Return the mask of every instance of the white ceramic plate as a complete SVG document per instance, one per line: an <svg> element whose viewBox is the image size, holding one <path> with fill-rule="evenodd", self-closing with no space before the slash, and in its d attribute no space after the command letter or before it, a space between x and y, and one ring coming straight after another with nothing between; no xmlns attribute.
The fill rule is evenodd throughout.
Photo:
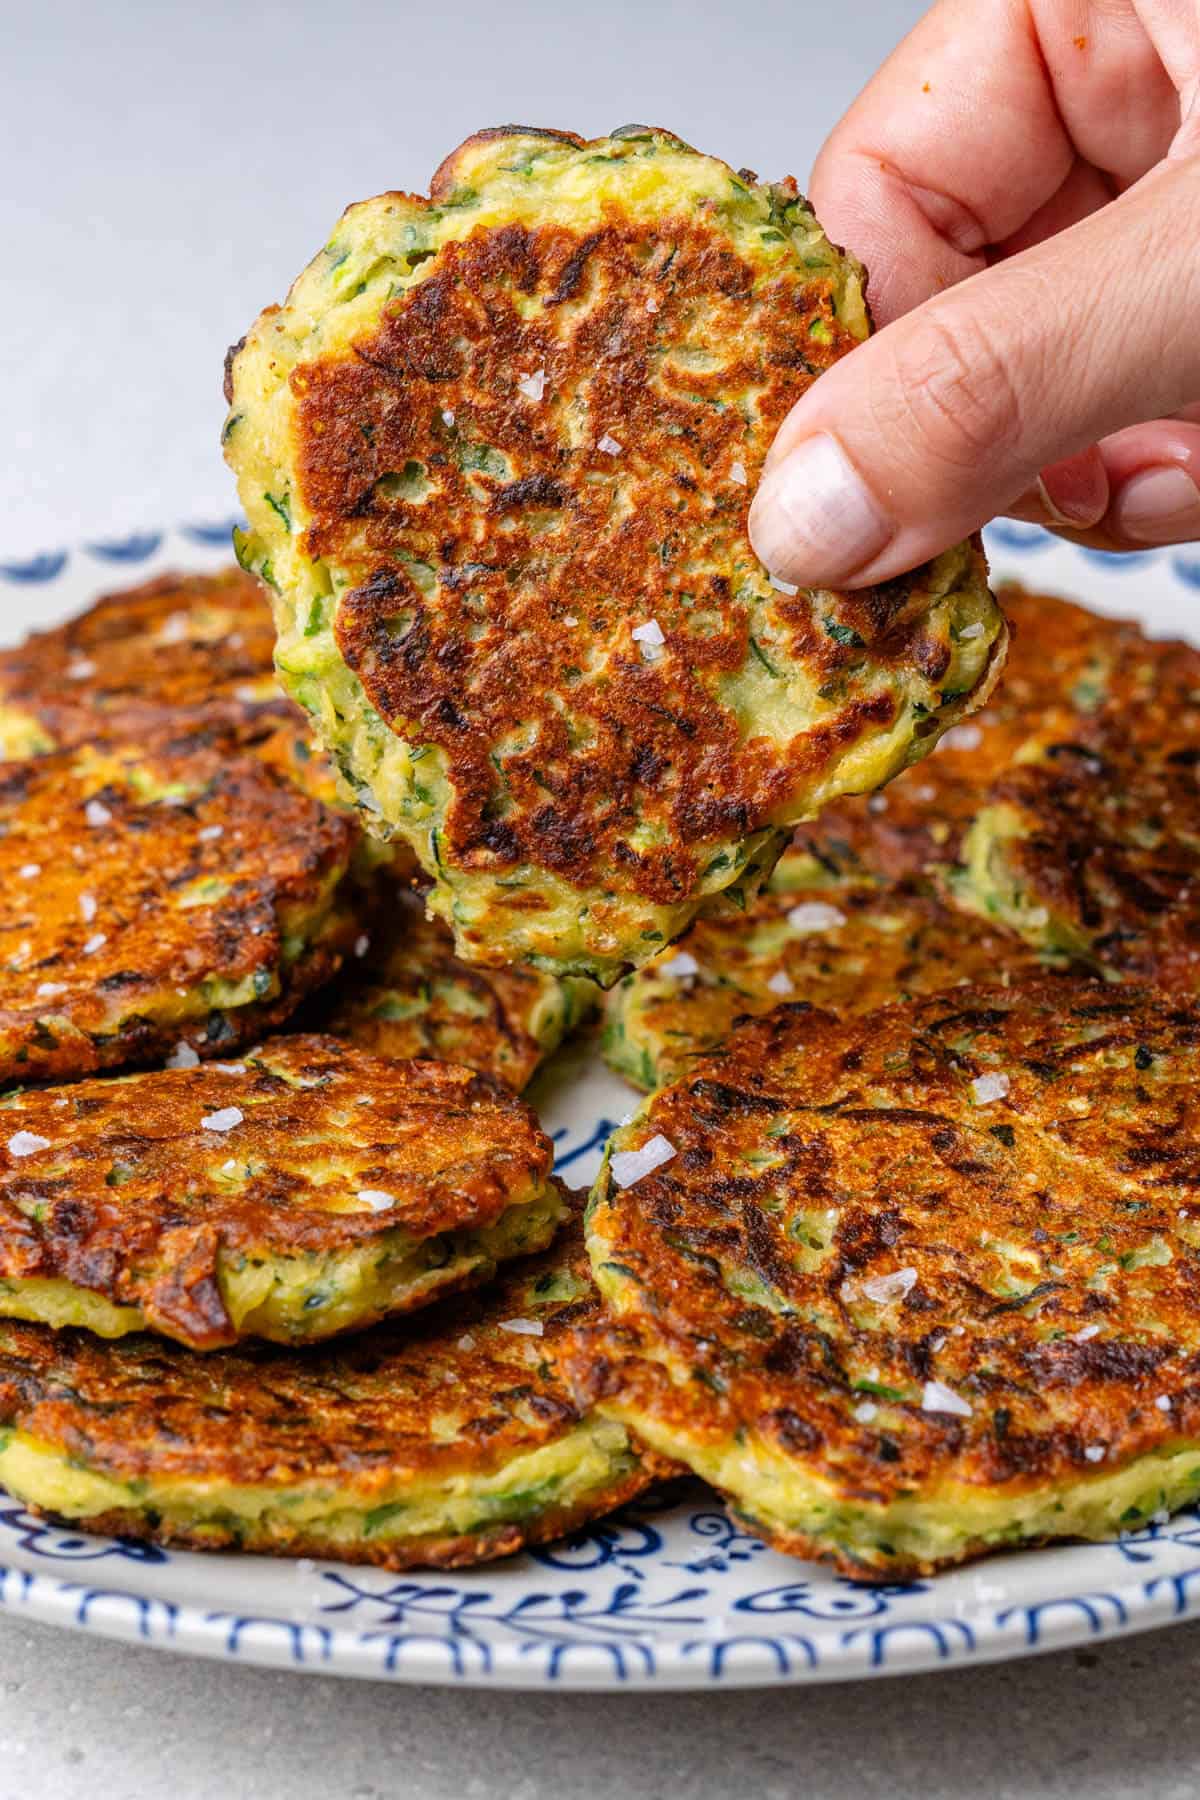
<svg viewBox="0 0 1200 1800"><path fill-rule="evenodd" d="M69 1628L230 1660L405 1681L569 1688L692 1688L843 1679L995 1660L1162 1625L1200 1612L1200 1514L1188 1512L1112 1543L1014 1554L929 1581L871 1589L775 1554L736 1529L713 1498L697 1487L686 1499L635 1507L570 1542L470 1573L395 1575L337 1565L177 1553L64 1531L35 1520L0 1493L0 1605ZM1157 635L1190 635L1200 599L1200 550L1112 559L1061 545L1033 527L996 526L989 535L994 570L1141 620ZM0 635L7 639L70 614L103 589L127 584L168 567L213 567L228 558L228 523L213 521L52 554L23 564L0 564ZM536 1096L572 1184L590 1179L611 1124L632 1108L633 1096L586 1050L576 1050L543 1079Z"/></svg>

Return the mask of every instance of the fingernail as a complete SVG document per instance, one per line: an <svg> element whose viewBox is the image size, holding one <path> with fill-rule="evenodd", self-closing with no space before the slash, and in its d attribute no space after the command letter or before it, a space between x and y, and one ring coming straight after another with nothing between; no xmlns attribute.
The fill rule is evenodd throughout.
<svg viewBox="0 0 1200 1800"><path fill-rule="evenodd" d="M1043 470L1036 481L1037 495L1051 525L1079 530L1092 528L1104 517L1109 505L1109 485L1102 458L1094 448L1076 457L1064 460Z"/></svg>
<svg viewBox="0 0 1200 1800"><path fill-rule="evenodd" d="M1177 466L1165 466L1135 474L1122 486L1112 509L1113 522L1119 535L1138 543L1163 544L1186 541L1200 536L1200 489L1185 471Z"/></svg>
<svg viewBox="0 0 1200 1800"><path fill-rule="evenodd" d="M833 585L847 580L879 554L894 534L894 527L835 438L823 432L801 441L761 481L750 514L749 531L756 554L772 574L803 585Z"/></svg>
<svg viewBox="0 0 1200 1800"><path fill-rule="evenodd" d="M1062 511L1051 496L1043 478L1039 476L1036 483L1036 489L1038 500L1045 512L1049 523L1056 526L1070 526L1075 523L1066 512Z"/></svg>

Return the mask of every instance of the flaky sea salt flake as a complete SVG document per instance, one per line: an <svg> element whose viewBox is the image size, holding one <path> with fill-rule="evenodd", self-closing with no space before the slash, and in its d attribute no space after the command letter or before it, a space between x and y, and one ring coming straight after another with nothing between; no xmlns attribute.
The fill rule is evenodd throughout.
<svg viewBox="0 0 1200 1800"><path fill-rule="evenodd" d="M909 1266L861 1282L861 1292L870 1300L880 1304L886 1304L905 1298L918 1280L916 1268Z"/></svg>
<svg viewBox="0 0 1200 1800"><path fill-rule="evenodd" d="M964 1417L970 1416L973 1410L969 1402L944 1384L936 1380L929 1380L924 1384L921 1405L924 1412L949 1414Z"/></svg>
<svg viewBox="0 0 1200 1800"><path fill-rule="evenodd" d="M50 1147L50 1140L28 1131L22 1130L11 1136L7 1143L7 1148L10 1155L16 1158L23 1158L31 1156Z"/></svg>
<svg viewBox="0 0 1200 1800"><path fill-rule="evenodd" d="M396 1205L396 1197L387 1191L369 1188L358 1190L357 1196L358 1200L373 1212L377 1213L389 1210Z"/></svg>
<svg viewBox="0 0 1200 1800"><path fill-rule="evenodd" d="M160 644L177 645L189 641L192 631L188 613L180 611L172 614L165 620L158 634Z"/></svg>
<svg viewBox="0 0 1200 1800"><path fill-rule="evenodd" d="M519 378L516 385L519 391L526 397L532 401L539 402L543 399L547 380L545 367Z"/></svg>
<svg viewBox="0 0 1200 1800"><path fill-rule="evenodd" d="M945 732L940 740L940 747L944 748L968 751L978 748L983 739L983 733L979 725L973 722L967 722L953 727Z"/></svg>
<svg viewBox="0 0 1200 1800"><path fill-rule="evenodd" d="M835 929L846 923L846 915L838 908L825 902L816 901L802 903L789 910L787 917L788 923L793 930L806 933L819 932Z"/></svg>
<svg viewBox="0 0 1200 1800"><path fill-rule="evenodd" d="M661 1134L656 1134L637 1150L615 1152L610 1159L610 1169L614 1180L621 1189L630 1187L674 1158L676 1154L676 1147Z"/></svg>
<svg viewBox="0 0 1200 1800"><path fill-rule="evenodd" d="M206 1130L221 1133L229 1132L244 1122L244 1113L238 1107L227 1107L202 1118L201 1127Z"/></svg>

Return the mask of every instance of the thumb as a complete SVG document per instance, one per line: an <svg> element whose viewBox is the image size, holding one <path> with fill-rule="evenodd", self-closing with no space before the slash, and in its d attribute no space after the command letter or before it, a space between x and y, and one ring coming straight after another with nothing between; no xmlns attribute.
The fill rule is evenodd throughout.
<svg viewBox="0 0 1200 1800"><path fill-rule="evenodd" d="M774 575L803 586L856 586L885 580L913 568L1038 489L1039 472L1054 464L1077 470L1050 511L1058 524L1094 525L1097 515L1073 520L1069 496L1091 486L1078 480L1079 458L1109 432L1177 411L1200 391L1200 156L1164 162L1122 196L1057 236L965 280L895 321L825 373L788 415L773 446L749 516L754 550Z"/></svg>

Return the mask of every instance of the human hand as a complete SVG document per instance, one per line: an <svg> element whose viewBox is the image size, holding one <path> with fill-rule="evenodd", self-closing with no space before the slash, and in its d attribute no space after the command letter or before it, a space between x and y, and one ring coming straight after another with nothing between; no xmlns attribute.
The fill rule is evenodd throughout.
<svg viewBox="0 0 1200 1800"><path fill-rule="evenodd" d="M1200 536L1200 0L939 0L859 97L820 152L809 194L825 229L865 261L877 335L817 381L780 427L750 514L751 541L771 573L806 586L861 586L905 572L1002 512L1047 525L1078 541L1116 551Z"/></svg>

